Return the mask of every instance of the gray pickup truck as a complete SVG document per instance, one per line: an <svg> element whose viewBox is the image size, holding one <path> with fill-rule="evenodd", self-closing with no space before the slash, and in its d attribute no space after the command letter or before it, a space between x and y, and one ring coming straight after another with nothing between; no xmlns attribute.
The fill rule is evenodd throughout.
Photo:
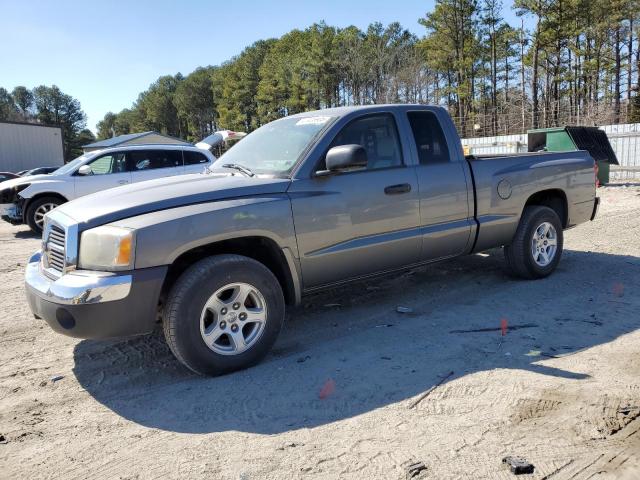
<svg viewBox="0 0 640 480"><path fill-rule="evenodd" d="M30 258L26 271L26 290L31 311L58 332L79 338L108 338L150 333L161 321L167 342L177 358L195 373L216 375L256 364L270 349L282 328L286 305L299 303L302 295L347 282L504 245L507 267L517 276L531 280L548 276L557 266L563 249L563 230L594 218L600 201L595 195L594 161L587 152L539 153L483 158L465 157L454 126L445 109L418 105L381 105L321 110L287 117L258 128L216 161L206 173L153 180L89 195L62 205L46 215L41 250Z"/></svg>

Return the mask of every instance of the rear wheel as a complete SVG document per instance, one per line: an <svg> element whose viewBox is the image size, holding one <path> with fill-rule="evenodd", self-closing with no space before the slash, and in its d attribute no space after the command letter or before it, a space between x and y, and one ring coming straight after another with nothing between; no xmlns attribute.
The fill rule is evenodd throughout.
<svg viewBox="0 0 640 480"><path fill-rule="evenodd" d="M217 375L248 367L256 363L267 354L281 330L284 319L284 298L279 282L270 270L255 260L237 255L217 255L199 261L182 274L169 293L163 319L165 337L170 348L179 361L196 373L204 375Z"/></svg>
<svg viewBox="0 0 640 480"><path fill-rule="evenodd" d="M563 235L562 224L556 212L550 208L543 206L531 206L525 208L519 225L511 245L503 247L509 271L516 276L528 279L544 278L553 272L559 263L563 248Z"/></svg>
<svg viewBox="0 0 640 480"><path fill-rule="evenodd" d="M64 201L57 197L42 197L34 200L28 206L25 217L27 223L34 233L41 234L42 232L45 214L62 204Z"/></svg>

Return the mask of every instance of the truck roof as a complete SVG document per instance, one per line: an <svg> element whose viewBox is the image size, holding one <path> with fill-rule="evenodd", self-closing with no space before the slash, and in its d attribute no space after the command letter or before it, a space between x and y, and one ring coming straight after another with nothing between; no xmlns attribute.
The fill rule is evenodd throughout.
<svg viewBox="0 0 640 480"><path fill-rule="evenodd" d="M378 111L381 109L392 110L399 110L403 111L421 109L443 109L443 107L423 104L409 104L402 103L398 104L377 104L352 106L336 107L299 113L285 118L298 117L321 116L343 116L356 111L365 111L369 110Z"/></svg>

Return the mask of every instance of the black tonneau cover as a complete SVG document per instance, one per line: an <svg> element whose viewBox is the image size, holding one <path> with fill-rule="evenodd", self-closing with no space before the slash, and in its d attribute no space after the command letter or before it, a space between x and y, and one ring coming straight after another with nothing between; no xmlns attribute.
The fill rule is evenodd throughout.
<svg viewBox="0 0 640 480"><path fill-rule="evenodd" d="M584 150L588 152L596 162L604 162L616 165L619 164L615 153L612 148L608 138L605 132L597 127L573 126L564 126L564 130L570 138L574 145L576 150ZM555 129L544 129L528 132L528 152L535 152L547 149L547 134L549 130L562 131L556 127Z"/></svg>
<svg viewBox="0 0 640 480"><path fill-rule="evenodd" d="M601 161L616 165L619 164L615 153L612 148L606 133L602 130L596 127L579 127L567 126L566 129L576 145L578 149L588 151L595 161Z"/></svg>

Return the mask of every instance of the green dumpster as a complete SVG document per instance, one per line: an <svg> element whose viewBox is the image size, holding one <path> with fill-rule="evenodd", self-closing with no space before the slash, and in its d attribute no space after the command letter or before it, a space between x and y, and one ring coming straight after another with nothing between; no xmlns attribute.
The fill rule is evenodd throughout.
<svg viewBox="0 0 640 480"><path fill-rule="evenodd" d="M557 152L566 151L585 150L589 152L598 165L598 181L602 185L609 183L610 164L618 165L618 160L604 131L596 127L566 126L531 130L527 131L528 139L528 152L547 151L553 151Z"/></svg>

